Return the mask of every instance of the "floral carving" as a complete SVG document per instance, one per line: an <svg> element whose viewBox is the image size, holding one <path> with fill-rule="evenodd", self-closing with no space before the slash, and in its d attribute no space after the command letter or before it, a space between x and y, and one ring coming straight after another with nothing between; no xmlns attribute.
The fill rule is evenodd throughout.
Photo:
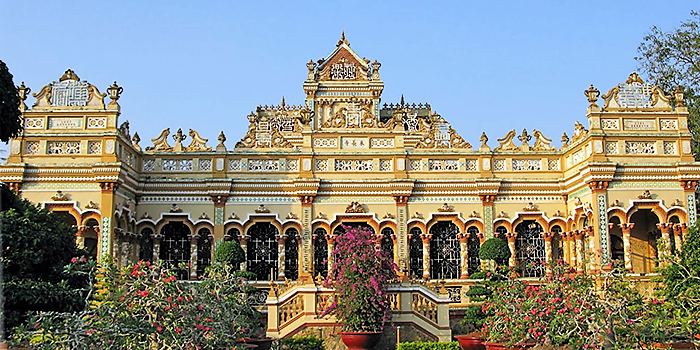
<svg viewBox="0 0 700 350"><path fill-rule="evenodd" d="M50 198L54 201L67 201L70 199L60 190L58 190L55 195Z"/></svg>
<svg viewBox="0 0 700 350"><path fill-rule="evenodd" d="M358 202L357 201L353 201L346 207L345 212L346 213L365 213L365 210L363 206Z"/></svg>

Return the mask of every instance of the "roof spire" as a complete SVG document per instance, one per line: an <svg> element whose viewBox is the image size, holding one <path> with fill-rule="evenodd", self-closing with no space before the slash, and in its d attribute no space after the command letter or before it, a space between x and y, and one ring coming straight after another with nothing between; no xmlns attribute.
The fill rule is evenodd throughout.
<svg viewBox="0 0 700 350"><path fill-rule="evenodd" d="M341 38L338 42L336 46L340 46L342 44L346 44L348 46L350 45L348 41L347 41L345 37L344 30L343 30L341 34Z"/></svg>
<svg viewBox="0 0 700 350"><path fill-rule="evenodd" d="M404 96L402 93L401 98L401 103L400 101L402 107L404 104Z"/></svg>
<svg viewBox="0 0 700 350"><path fill-rule="evenodd" d="M283 94L281 104L282 108L286 107L285 106L285 98Z"/></svg>

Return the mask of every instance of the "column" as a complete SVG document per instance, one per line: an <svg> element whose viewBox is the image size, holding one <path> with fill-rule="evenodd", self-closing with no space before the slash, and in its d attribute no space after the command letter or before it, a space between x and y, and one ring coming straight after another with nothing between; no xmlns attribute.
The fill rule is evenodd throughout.
<svg viewBox="0 0 700 350"><path fill-rule="evenodd" d="M229 196L221 195L211 196L212 201L214 205L214 227L212 233L214 238L210 240L212 245L211 249L212 255L214 251L214 245L215 241L221 239L225 239L224 223L224 219L226 214L225 209L225 205Z"/></svg>
<svg viewBox="0 0 700 350"><path fill-rule="evenodd" d="M517 233L513 232L507 232L509 233L505 233L511 255L509 259L509 266L512 267L516 267L517 263L516 258L516 254L515 241L517 237Z"/></svg>
<svg viewBox="0 0 700 350"><path fill-rule="evenodd" d="M584 256L583 237L587 230L577 230L572 233L574 233L574 237L576 256L576 263L575 268L577 274L584 274Z"/></svg>
<svg viewBox="0 0 700 350"><path fill-rule="evenodd" d="M101 182L100 185L101 189L100 206L102 212L106 214L102 216L101 222L102 234L100 238L98 249L98 262L107 261L114 254L116 254L116 250L112 242L116 237L112 234L112 228L111 215L114 209L114 193L117 189L117 182Z"/></svg>
<svg viewBox="0 0 700 350"><path fill-rule="evenodd" d="M394 262L398 267L399 263L399 252L398 235L394 233L390 236L392 240L393 250L393 257L392 257Z"/></svg>
<svg viewBox="0 0 700 350"><path fill-rule="evenodd" d="M428 233L422 233L421 238L423 245L423 279L428 280L430 279L430 241L433 235Z"/></svg>
<svg viewBox="0 0 700 350"><path fill-rule="evenodd" d="M542 235L544 241L545 247L545 262L546 274L551 276L552 272L551 266L553 249L552 251L552 240L555 234L556 233L550 232L543 232Z"/></svg>
<svg viewBox="0 0 700 350"><path fill-rule="evenodd" d="M111 258L115 265L121 266L121 260L119 255L120 249L120 238L123 234L123 230L119 228L114 228L112 235L111 233L112 238L111 240L112 244L111 251L111 255L105 258Z"/></svg>
<svg viewBox="0 0 700 350"><path fill-rule="evenodd" d="M589 237L588 246L583 249L588 249L590 258L589 263L589 273L598 274L600 269L600 265L596 264L595 234L595 230L592 226L588 226L585 233ZM606 235L608 235L608 231L606 231ZM598 258L602 261L602 257Z"/></svg>
<svg viewBox="0 0 700 350"><path fill-rule="evenodd" d="M302 232L300 232L299 242L300 246L299 273L299 280L311 282L313 279L312 272L313 274L313 245L311 221L312 221L312 208L314 196L306 195L299 196L301 204L301 210Z"/></svg>
<svg viewBox="0 0 700 350"><path fill-rule="evenodd" d="M163 235L159 234L153 234L151 237L153 241L153 257L152 259L154 263L158 261L159 260L160 246L161 241L163 237Z"/></svg>
<svg viewBox="0 0 700 350"><path fill-rule="evenodd" d="M675 224L674 227L675 233L674 237L675 243L675 247L678 252L682 252L682 244L687 234L688 224L684 223L679 223L681 224Z"/></svg>
<svg viewBox="0 0 700 350"><path fill-rule="evenodd" d="M278 273L276 279L281 281L285 280L285 272L286 265L285 253L286 255L285 248L285 243L287 236L286 234L277 234L276 237L278 245Z"/></svg>
<svg viewBox="0 0 700 350"><path fill-rule="evenodd" d="M193 234L189 236L191 244L190 245L190 264L189 268L190 272L190 280L197 280L197 268L198 252L197 250L198 246L198 242L200 238L199 234Z"/></svg>
<svg viewBox="0 0 700 350"><path fill-rule="evenodd" d="M468 273L468 240L470 236L470 233L458 233L456 237L460 240L460 244L461 252L460 250L461 270L460 279L467 279L469 274Z"/></svg>
<svg viewBox="0 0 700 350"><path fill-rule="evenodd" d="M661 245L662 249L660 252L660 257L666 258L670 256L671 250L671 240L670 235L673 228L673 223L660 223L656 225L658 229L659 228L661 232L661 239L662 243ZM661 266L664 266L665 259L661 259Z"/></svg>
<svg viewBox="0 0 700 350"><path fill-rule="evenodd" d="M410 275L409 260L408 244L407 215L408 217L407 203L409 199L409 196L398 195L394 197L396 204L396 217L397 223L396 238L394 241L394 259L398 266L398 273L399 277Z"/></svg>
<svg viewBox="0 0 700 350"><path fill-rule="evenodd" d="M76 245L80 248L84 248L85 231L87 230L87 226L78 226L78 228L76 234Z"/></svg>
<svg viewBox="0 0 700 350"><path fill-rule="evenodd" d="M632 262L631 245L631 231L634 227L635 223L624 223L619 225L620 229L621 227L623 237L624 257L624 261L625 267L629 272L633 272Z"/></svg>
<svg viewBox="0 0 700 350"><path fill-rule="evenodd" d="M329 275L332 270L334 261L333 260L333 253L335 249L335 243L337 236L333 233L329 233L326 237L328 253L327 252L328 259L327 263Z"/></svg>
<svg viewBox="0 0 700 350"><path fill-rule="evenodd" d="M686 207L688 211L688 223L690 226L694 225L697 219L696 212L695 192L695 188L697 185L697 180L685 180L680 182L683 188L686 199Z"/></svg>
<svg viewBox="0 0 700 350"><path fill-rule="evenodd" d="M482 203L484 222L484 234L486 239L494 237L493 226L493 205L496 195L480 195L480 200L481 198ZM490 165L490 159L489 162Z"/></svg>
<svg viewBox="0 0 700 350"><path fill-rule="evenodd" d="M592 254L589 268L594 272L599 271L601 266L609 262L611 253L609 240L607 210L608 202L607 193L608 181L591 181L588 184L593 196L592 205L594 213L590 222L594 230L590 235L593 246L592 252L600 251L601 254Z"/></svg>
<svg viewBox="0 0 700 350"><path fill-rule="evenodd" d="M127 238L126 237L122 237L120 254L121 266L124 267L128 265L129 263L129 254L128 256L129 250L129 242Z"/></svg>
<svg viewBox="0 0 700 350"><path fill-rule="evenodd" d="M569 254L569 259L570 259L569 263L572 268L577 268L575 267L579 264L578 257L576 247L576 238L575 240L576 231L572 231L567 233L567 242Z"/></svg>
<svg viewBox="0 0 700 350"><path fill-rule="evenodd" d="M239 242L242 249L244 253L245 258L244 262L241 263L241 265L240 269L243 271L247 271L247 243L250 237L249 235L245 234L241 234L239 237Z"/></svg>

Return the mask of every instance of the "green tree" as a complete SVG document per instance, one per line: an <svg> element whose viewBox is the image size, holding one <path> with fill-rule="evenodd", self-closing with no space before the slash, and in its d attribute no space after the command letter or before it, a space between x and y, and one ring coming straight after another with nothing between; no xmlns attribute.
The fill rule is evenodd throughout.
<svg viewBox="0 0 700 350"><path fill-rule="evenodd" d="M20 106L20 99L18 91L13 81L13 77L5 63L0 59L0 141L7 142L12 138L18 136L22 130Z"/></svg>
<svg viewBox="0 0 700 350"><path fill-rule="evenodd" d="M692 149L696 159L700 159L700 13L691 10L691 19L681 23L680 27L670 32L665 32L654 25L638 47L639 56L634 58L638 61L640 71L647 74L651 83L658 85L667 93L674 91L679 86L685 90L685 103L689 111L689 127L693 137Z"/></svg>
<svg viewBox="0 0 700 350"><path fill-rule="evenodd" d="M80 265L88 269L93 265L84 258L88 254L77 248L75 241L75 231L52 213L33 205L29 201L19 198L4 185L0 189L2 199L2 210L0 214L0 239L2 243L2 258L4 301L4 329L8 331L24 322L36 311L77 311L83 309L88 292L84 287L89 284L87 271L74 265Z"/></svg>

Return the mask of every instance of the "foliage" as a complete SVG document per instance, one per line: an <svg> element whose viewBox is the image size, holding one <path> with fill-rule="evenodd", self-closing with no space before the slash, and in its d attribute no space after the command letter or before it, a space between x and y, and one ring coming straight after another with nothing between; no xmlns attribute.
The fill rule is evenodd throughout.
<svg viewBox="0 0 700 350"><path fill-rule="evenodd" d="M119 271L113 267L102 270L97 285L97 293L91 306L79 313L42 313L34 320L30 329L25 329L16 341L32 342L37 349L82 349L127 348L137 350L164 349L231 348L236 346L236 340L248 336L262 336L264 329L259 321L259 314L246 300L242 281L234 277L229 266L217 264L207 269L200 282L178 282L174 274L159 263L140 262L132 266Z"/></svg>
<svg viewBox="0 0 700 350"><path fill-rule="evenodd" d="M511 253L507 242L499 238L494 237L486 240L481 246L479 250L479 258L482 260L492 260L501 265L505 264L510 257Z"/></svg>
<svg viewBox="0 0 700 350"><path fill-rule="evenodd" d="M343 226L345 233L340 235L336 238L336 246L333 253L334 264L323 285L328 288L336 288L332 303L324 310L322 316L330 314L335 315L343 326L345 331L382 331L384 323L391 318L391 314L386 287L389 282L396 277L397 267L389 253L376 249L371 232L364 229L347 226Z"/></svg>
<svg viewBox="0 0 700 350"><path fill-rule="evenodd" d="M238 242L232 241L223 241L218 244L214 252L214 261L221 263L226 263L233 267L233 268L237 270L241 263L245 261L245 254L242 248Z"/></svg>
<svg viewBox="0 0 700 350"><path fill-rule="evenodd" d="M280 350L324 350L324 340L320 338L313 336L299 336L301 337L285 338L280 339Z"/></svg>
<svg viewBox="0 0 700 350"><path fill-rule="evenodd" d="M668 93L674 91L678 85L685 89L685 103L688 107L689 115L689 128L693 136L693 152L696 158L700 158L700 96L700 13L691 10L691 19L681 23L680 27L670 32L665 32L654 25L651 30L644 38L638 49L639 56L634 58L638 61L640 70L649 75L652 83L659 86Z"/></svg>
<svg viewBox="0 0 700 350"><path fill-rule="evenodd" d="M460 350L459 342L406 342L398 344L397 350Z"/></svg>
<svg viewBox="0 0 700 350"><path fill-rule="evenodd" d="M22 130L21 115L19 108L21 102L18 91L13 81L13 77L5 63L0 59L0 141L7 142L12 138L18 136Z"/></svg>
<svg viewBox="0 0 700 350"><path fill-rule="evenodd" d="M10 330L23 322L36 311L77 311L84 308L86 298L91 288L83 288L90 283L88 272L94 267L94 262L88 261L86 252L77 248L75 241L75 231L46 210L33 205L29 202L18 197L3 184L0 188L2 193L3 209L0 215L2 242L3 285L5 298L5 315L6 329Z"/></svg>

